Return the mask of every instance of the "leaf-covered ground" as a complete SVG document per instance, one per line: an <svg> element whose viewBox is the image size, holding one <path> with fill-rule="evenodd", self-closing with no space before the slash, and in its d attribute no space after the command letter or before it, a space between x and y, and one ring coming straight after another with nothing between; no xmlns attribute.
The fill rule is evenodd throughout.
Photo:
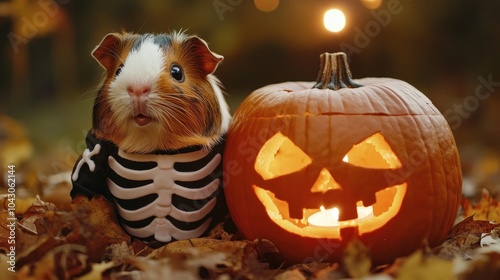
<svg viewBox="0 0 500 280"><path fill-rule="evenodd" d="M112 205L104 198L87 199L79 196L71 205L69 210L58 210L54 204L42 201L38 196L26 209L22 204L32 200L20 200L16 236L16 273L7 273L8 256L1 254L1 274L9 277L5 279L162 279L166 276L170 279L342 279L346 278L391 279L500 279L500 225L489 220L500 220L500 205L485 192L477 205L471 206L469 200L463 199L463 212L460 216L461 221L453 229L449 237L441 246L431 249L422 244L422 248L409 256L398 259L393 263L378 267L372 267L368 253L361 242L352 242L346 251L342 263L316 262L285 267L280 254L271 242L264 240L245 240L240 236L229 218L214 229L208 237L173 242L157 248L151 247L140 241L131 239L116 222ZM9 228L0 227L0 248L7 252ZM6 220L8 213L5 209L0 213L0 219Z"/></svg>
<svg viewBox="0 0 500 280"><path fill-rule="evenodd" d="M0 187L0 279L255 279L348 279L353 278L376 279L500 279L500 223L500 208L497 191L479 190L479 195L464 198L453 229L445 242L437 248L429 248L425 244L411 255L397 259L392 263L377 267L372 266L369 253L361 242L352 242L345 251L343 260L339 263L313 262L286 267L279 252L271 242L266 240L246 240L240 235L229 217L215 228L207 237L173 242L166 245L148 244L130 238L117 223L112 205L103 198L88 199L80 197L71 202L69 195L70 186L68 169L48 175L43 172L45 163L63 161L45 157L39 164L31 162L16 166L15 207L11 207L7 185L8 167L2 164ZM29 143L15 140L15 146L0 145L0 161L23 161L15 156L29 154ZM4 222L13 217L17 218L15 225L15 274L9 271L11 228Z"/></svg>

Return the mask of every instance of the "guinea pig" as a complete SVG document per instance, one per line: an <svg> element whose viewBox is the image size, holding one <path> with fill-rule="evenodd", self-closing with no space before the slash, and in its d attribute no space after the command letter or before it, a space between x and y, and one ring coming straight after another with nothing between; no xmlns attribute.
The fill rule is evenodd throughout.
<svg viewBox="0 0 500 280"><path fill-rule="evenodd" d="M231 117L220 87L220 82L212 75L223 57L210 51L206 42L196 36L189 36L179 32L168 34L146 34L116 33L108 34L91 54L105 70L104 80L94 102L92 128L86 136L87 149L83 152L73 168L71 196L85 195L90 198L101 194L114 203L118 218L124 230L134 237L150 241L169 242L173 240L194 238L203 235L227 214L222 185L222 158L224 139Z"/></svg>
<svg viewBox="0 0 500 280"><path fill-rule="evenodd" d="M148 153L156 150L175 149L195 145L203 145L209 147L216 143L227 130L230 120L230 114L217 80L212 74L223 57L210 51L205 41L195 36L187 36L182 33L175 32L168 35L164 34L156 35L148 34L142 35L126 33L119 34L115 33L108 34L91 54L106 71L105 79L97 97L93 110L93 131L98 138L107 139L117 144L120 148L133 153Z"/></svg>

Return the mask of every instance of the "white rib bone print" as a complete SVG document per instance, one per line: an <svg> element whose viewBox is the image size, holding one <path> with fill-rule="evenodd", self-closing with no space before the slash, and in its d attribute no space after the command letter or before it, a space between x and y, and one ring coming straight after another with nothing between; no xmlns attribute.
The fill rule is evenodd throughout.
<svg viewBox="0 0 500 280"><path fill-rule="evenodd" d="M141 228L133 228L123 224L124 229L130 234L140 238L152 237L161 242L168 242L174 239L186 239L200 236L210 226L211 218L207 219L204 223L192 230L185 230L177 228L165 217L169 216L181 222L196 222L209 215L216 205L217 198L213 197L200 208L194 211L184 211L172 205L172 198L173 194L192 200L207 199L216 192L221 182L218 177L200 188L192 189L181 186L174 182L191 182L201 180L212 174L221 162L221 155L217 154L203 167L199 170L187 172L181 172L174 169L174 164L179 162L186 163L197 161L209 155L209 151L202 149L197 151L187 153L170 155L140 154L129 154L119 149L118 156L133 162L156 162L156 167L146 170L132 170L121 165L113 156L109 156L108 161L109 167L119 176L126 180L141 181L152 180L152 183L132 188L121 187L108 178L108 187L113 196L121 200L132 200L152 194L159 195L153 202L139 209L129 210L123 208L116 202L118 214L126 221L140 221L151 217L155 217L149 225Z"/></svg>

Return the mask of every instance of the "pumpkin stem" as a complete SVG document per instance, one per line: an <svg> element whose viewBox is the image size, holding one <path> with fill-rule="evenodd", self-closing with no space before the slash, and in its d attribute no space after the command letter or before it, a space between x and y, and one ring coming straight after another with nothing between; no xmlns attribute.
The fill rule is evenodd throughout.
<svg viewBox="0 0 500 280"><path fill-rule="evenodd" d="M325 89L338 90L341 88L355 88L363 86L354 82L352 79L351 73L349 67L346 54L342 52L338 52L336 53L324 53L320 55L320 70L316 79L316 83L313 88L321 89Z"/></svg>

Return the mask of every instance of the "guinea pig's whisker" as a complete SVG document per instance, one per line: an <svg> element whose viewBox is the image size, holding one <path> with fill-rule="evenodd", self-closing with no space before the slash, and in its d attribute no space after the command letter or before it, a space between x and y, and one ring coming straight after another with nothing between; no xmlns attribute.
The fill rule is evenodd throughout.
<svg viewBox="0 0 500 280"><path fill-rule="evenodd" d="M186 102L189 99L203 100L201 96L191 95L190 94L188 98L185 93L170 93L165 95L162 97L166 100L172 99Z"/></svg>
<svg viewBox="0 0 500 280"><path fill-rule="evenodd" d="M173 124L175 124L182 127L184 131L191 131L192 129L187 126L184 121L186 117L182 117L184 114L185 116L184 112L180 106L173 104L176 106L168 106L166 110L165 109L159 110L158 115L163 116L164 120L165 119L164 123L168 125L170 130L174 130ZM178 112L173 112L176 111Z"/></svg>

